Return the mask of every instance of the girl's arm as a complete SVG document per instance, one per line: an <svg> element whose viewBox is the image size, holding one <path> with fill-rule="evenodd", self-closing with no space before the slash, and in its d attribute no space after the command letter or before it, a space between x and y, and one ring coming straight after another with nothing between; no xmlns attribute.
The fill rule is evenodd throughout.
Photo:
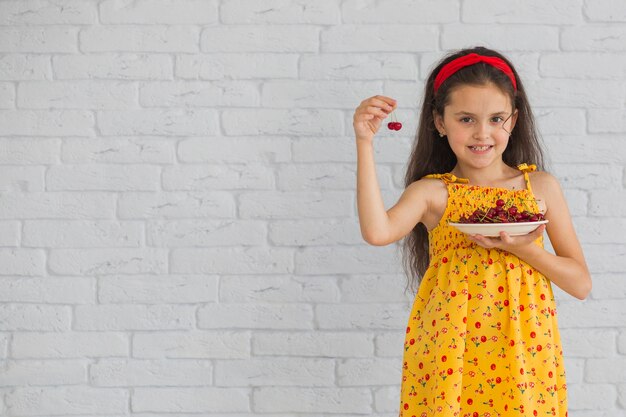
<svg viewBox="0 0 626 417"><path fill-rule="evenodd" d="M569 210L558 180L547 172L537 172L533 179L535 183L535 190L540 189L546 201L546 209L545 218L550 221L545 225L540 226L533 232L525 236L516 236L512 237L503 232L499 238L490 238L477 235L469 238L484 247L495 247L508 251L535 268L560 288L571 295L582 300L586 298L591 290L591 277L583 253L582 249L573 226ZM542 234L545 227L556 255L552 254L533 242Z"/></svg>
<svg viewBox="0 0 626 417"><path fill-rule="evenodd" d="M378 183L374 159L373 138L379 129L382 122L396 106L395 100L384 96L374 96L363 101L357 108L354 114L353 123L356 137L357 157L357 200L359 221L362 235L365 241L373 245L382 246L394 242L409 233L420 220L427 209L429 204L427 196L431 181L418 181L411 185L404 191L397 204L386 212Z"/></svg>
<svg viewBox="0 0 626 417"><path fill-rule="evenodd" d="M385 209L376 174L372 142L357 140L357 200L359 221L362 235L365 241L373 245L382 246L390 244L400 239L408 234L422 218L428 209L435 184L436 180L423 180L415 181L406 188L395 205L387 211Z"/></svg>
<svg viewBox="0 0 626 417"><path fill-rule="evenodd" d="M592 285L590 273L580 244L575 231L567 203L558 180L548 173L542 171L541 185L546 202L546 209L545 218L550 221L545 226L556 256L536 245L528 245L520 248L515 255L534 267L564 291L577 298L584 300L591 291Z"/></svg>

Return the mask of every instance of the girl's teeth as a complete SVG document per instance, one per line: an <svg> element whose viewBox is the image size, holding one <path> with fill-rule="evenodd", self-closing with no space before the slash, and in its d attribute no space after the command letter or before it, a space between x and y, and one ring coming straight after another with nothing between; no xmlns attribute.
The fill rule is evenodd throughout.
<svg viewBox="0 0 626 417"><path fill-rule="evenodd" d="M471 146L473 147L469 147L472 149L477 150L483 151L481 150L486 150L490 148L490 146L481 147L477 147Z"/></svg>

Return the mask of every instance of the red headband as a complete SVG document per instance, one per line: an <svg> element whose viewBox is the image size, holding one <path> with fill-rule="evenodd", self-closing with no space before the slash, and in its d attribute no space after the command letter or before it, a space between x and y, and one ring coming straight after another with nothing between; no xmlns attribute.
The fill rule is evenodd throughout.
<svg viewBox="0 0 626 417"><path fill-rule="evenodd" d="M443 66L437 75L434 82L434 92L436 93L443 82L454 73L467 66L473 65L480 62L484 62L499 69L507 75L511 80L515 91L517 91L515 76L511 68L501 59L497 57L479 55L475 53L471 53L455 59Z"/></svg>

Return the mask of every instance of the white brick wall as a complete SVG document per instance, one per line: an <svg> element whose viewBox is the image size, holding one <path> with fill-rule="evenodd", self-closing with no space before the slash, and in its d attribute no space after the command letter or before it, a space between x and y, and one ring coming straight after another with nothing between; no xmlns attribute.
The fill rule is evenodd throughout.
<svg viewBox="0 0 626 417"><path fill-rule="evenodd" d="M365 97L380 93L399 99L398 118L406 122L404 131L375 138L377 172L387 208L399 197L424 81L433 64L448 50L484 43L511 57L525 81L553 171L561 181L593 275L593 291L586 301L575 300L554 286L559 306L568 380L570 417L626 417L626 109L626 5L613 0L401 0L0 0L0 337L0 415L9 417L218 416L396 416L404 330L411 301L403 292L404 280L397 246L371 247L360 238L355 199L355 154L351 121L353 109Z"/></svg>

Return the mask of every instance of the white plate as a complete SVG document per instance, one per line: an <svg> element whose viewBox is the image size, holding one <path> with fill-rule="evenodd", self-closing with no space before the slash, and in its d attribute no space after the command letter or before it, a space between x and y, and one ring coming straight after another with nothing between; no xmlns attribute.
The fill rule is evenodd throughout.
<svg viewBox="0 0 626 417"><path fill-rule="evenodd" d="M505 231L511 236L525 235L535 230L539 225L548 223L548 220L541 220L543 221L508 223L479 223L475 224L469 223L457 223L449 222L448 224L467 234L478 234L490 237L498 237L500 232L501 231Z"/></svg>

